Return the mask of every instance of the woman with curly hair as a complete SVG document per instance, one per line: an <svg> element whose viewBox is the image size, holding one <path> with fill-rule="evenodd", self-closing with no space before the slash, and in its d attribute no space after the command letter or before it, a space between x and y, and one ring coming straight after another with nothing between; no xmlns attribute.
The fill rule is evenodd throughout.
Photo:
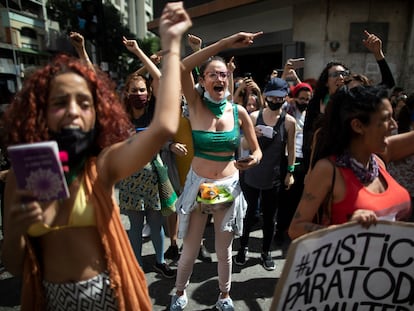
<svg viewBox="0 0 414 311"><path fill-rule="evenodd" d="M114 184L143 167L175 132L178 127L180 109L179 102L180 92L174 82L180 79L179 53L182 35L192 24L180 1L167 4L160 20L161 43L164 50L170 52L164 56L163 73L153 121L146 131L130 137L131 124L116 95L114 86L105 74L76 59L62 55L32 75L18 94L7 113L8 145L56 140L60 149L67 151L69 171L66 176L69 187L70 197L64 200L40 202L32 192L18 188L13 170L7 177L5 203L5 228L2 259L8 271L15 275L21 275L23 280L22 299L22 310L84 310L86 305L91 310L152 310L144 274L137 263L120 218L119 209L114 200Z"/></svg>

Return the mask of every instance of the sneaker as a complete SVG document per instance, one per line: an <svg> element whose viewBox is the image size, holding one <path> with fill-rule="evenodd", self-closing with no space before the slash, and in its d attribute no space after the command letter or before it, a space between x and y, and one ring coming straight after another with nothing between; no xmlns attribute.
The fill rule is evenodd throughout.
<svg viewBox="0 0 414 311"><path fill-rule="evenodd" d="M143 228L142 231L142 237L144 238L148 238L151 234L151 230L149 224L145 223Z"/></svg>
<svg viewBox="0 0 414 311"><path fill-rule="evenodd" d="M222 311L234 311L234 307L232 299L229 296L228 298L222 299L218 299L218 300L215 306L217 310Z"/></svg>
<svg viewBox="0 0 414 311"><path fill-rule="evenodd" d="M4 264L0 262L0 276L7 271L6 270L6 269L4 265L2 265Z"/></svg>
<svg viewBox="0 0 414 311"><path fill-rule="evenodd" d="M202 245L201 243L199 252L198 257L199 260L204 262L211 263L212 261L211 255L203 244Z"/></svg>
<svg viewBox="0 0 414 311"><path fill-rule="evenodd" d="M170 245L166 252L164 253L164 257L171 260L176 261L179 259L179 250L177 245Z"/></svg>
<svg viewBox="0 0 414 311"><path fill-rule="evenodd" d="M166 278L174 278L176 275L176 271L171 269L166 263L161 264L156 262L153 267L155 271L156 271L161 274Z"/></svg>
<svg viewBox="0 0 414 311"><path fill-rule="evenodd" d="M265 269L269 271L275 270L276 266L275 267L275 263L273 260L270 252L266 252L268 253L263 253L261 254L262 264L264 268Z"/></svg>
<svg viewBox="0 0 414 311"><path fill-rule="evenodd" d="M234 263L237 265L241 266L245 265L247 261L246 258L246 257L248 253L248 247L243 247L245 248L240 248L237 254L234 258Z"/></svg>
<svg viewBox="0 0 414 311"><path fill-rule="evenodd" d="M169 311L180 311L184 309L187 305L188 303L188 299L186 294L184 291L184 294L180 296L176 295L176 294L172 297Z"/></svg>

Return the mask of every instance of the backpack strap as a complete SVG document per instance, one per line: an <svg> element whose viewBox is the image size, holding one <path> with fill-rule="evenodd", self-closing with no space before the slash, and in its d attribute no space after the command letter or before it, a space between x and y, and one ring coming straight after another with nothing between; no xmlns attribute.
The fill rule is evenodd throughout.
<svg viewBox="0 0 414 311"><path fill-rule="evenodd" d="M282 110L278 122L275 124L274 129L277 133L277 129L279 129L279 133L281 134L281 140L282 142L286 142L287 140L287 134L285 126L285 123L286 111Z"/></svg>

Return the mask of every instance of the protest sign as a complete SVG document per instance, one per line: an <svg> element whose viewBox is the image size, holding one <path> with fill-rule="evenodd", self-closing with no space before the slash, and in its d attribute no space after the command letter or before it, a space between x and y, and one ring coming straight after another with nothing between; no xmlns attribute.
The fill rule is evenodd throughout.
<svg viewBox="0 0 414 311"><path fill-rule="evenodd" d="M414 223L379 221L376 226L371 226L367 229L354 222L338 226L331 229L324 229L310 233L293 241L289 249L284 269L277 285L270 310L275 311L287 310L304 311L375 311L392 310L405 311L414 310Z"/></svg>

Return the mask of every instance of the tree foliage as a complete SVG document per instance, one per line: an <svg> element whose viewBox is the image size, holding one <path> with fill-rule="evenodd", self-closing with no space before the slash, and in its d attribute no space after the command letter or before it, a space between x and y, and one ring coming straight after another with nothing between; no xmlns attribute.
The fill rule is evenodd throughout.
<svg viewBox="0 0 414 311"><path fill-rule="evenodd" d="M47 6L48 12L48 16L52 19L58 21L61 30L63 34L67 34L71 31L76 31L81 33L96 46L97 57L99 62L104 61L109 63L111 70L120 71L117 67L122 66L128 72L134 71L141 65L139 61L134 60L134 55L127 51L122 42L123 35L128 38L137 40L139 45L144 52L149 55L158 51L160 46L158 37L149 38L142 40L137 39L130 31L127 26L122 23L123 19L119 12L111 3L107 2L102 3L101 0L93 0L96 6L97 26L94 32L87 32L79 27L79 16L82 10L82 1L52 0L48 0ZM129 58L129 61L132 57L133 61L125 63Z"/></svg>

